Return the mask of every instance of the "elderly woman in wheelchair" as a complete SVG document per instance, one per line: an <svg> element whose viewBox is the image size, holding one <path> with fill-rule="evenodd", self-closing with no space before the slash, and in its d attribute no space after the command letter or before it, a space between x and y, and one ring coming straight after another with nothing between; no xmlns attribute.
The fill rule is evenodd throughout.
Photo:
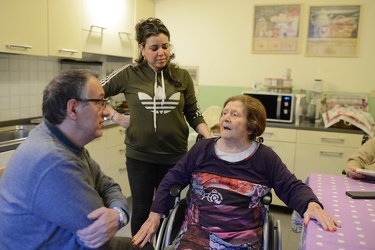
<svg viewBox="0 0 375 250"><path fill-rule="evenodd" d="M170 193L171 187L176 184L186 186L190 184L190 190L187 196L187 209L184 221L179 233L174 242L174 249L263 249L263 219L266 211L260 199L273 188L280 199L303 216L305 225L312 219L317 219L324 230L336 231L337 227L341 227L340 223L323 210L322 205L309 187L292 174L273 150L257 141L258 137L264 132L266 124L266 113L264 107L258 100L246 95L240 95L226 99L220 120L220 137L208 139L197 142L181 160L168 172L158 188L148 219L133 238L133 243L142 245L152 240L159 227L161 218L168 215L169 211L173 204L174 198Z"/></svg>

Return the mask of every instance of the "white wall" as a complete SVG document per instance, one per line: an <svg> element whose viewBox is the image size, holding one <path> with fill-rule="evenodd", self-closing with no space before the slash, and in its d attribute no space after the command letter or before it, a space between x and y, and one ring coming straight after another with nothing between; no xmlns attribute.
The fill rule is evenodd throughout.
<svg viewBox="0 0 375 250"><path fill-rule="evenodd" d="M297 89L311 89L313 79L319 78L324 80L324 91L370 93L375 87L375 31L373 27L375 23L375 0L358 0L346 1L340 0L320 1L306 0L302 1L288 0L271 1L267 0L155 0L155 17L161 18L171 32L171 42L175 48L177 62L181 65L199 66L199 84L217 86L249 86L256 79L262 80L266 77L281 77L285 67L292 69L293 86ZM362 20L359 37L359 56L352 58L316 57L304 57L304 52L307 30L307 18L309 5L322 5L331 4L362 4ZM254 5L276 4L294 4L292 3L302 4L302 19L301 50L299 54L255 54L251 53L252 43Z"/></svg>

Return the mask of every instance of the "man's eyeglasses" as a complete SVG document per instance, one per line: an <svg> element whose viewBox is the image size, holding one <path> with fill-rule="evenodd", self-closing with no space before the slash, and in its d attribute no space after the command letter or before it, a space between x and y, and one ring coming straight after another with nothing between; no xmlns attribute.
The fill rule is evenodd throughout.
<svg viewBox="0 0 375 250"><path fill-rule="evenodd" d="M104 109L110 102L110 100L106 99L84 99L79 101L86 102L94 102L101 103L101 105Z"/></svg>

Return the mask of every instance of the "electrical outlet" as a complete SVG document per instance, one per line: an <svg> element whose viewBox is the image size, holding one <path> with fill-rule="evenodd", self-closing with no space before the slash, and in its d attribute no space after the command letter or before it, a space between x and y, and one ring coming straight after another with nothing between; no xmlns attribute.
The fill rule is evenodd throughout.
<svg viewBox="0 0 375 250"><path fill-rule="evenodd" d="M375 97L375 90L374 88L371 92L371 97Z"/></svg>

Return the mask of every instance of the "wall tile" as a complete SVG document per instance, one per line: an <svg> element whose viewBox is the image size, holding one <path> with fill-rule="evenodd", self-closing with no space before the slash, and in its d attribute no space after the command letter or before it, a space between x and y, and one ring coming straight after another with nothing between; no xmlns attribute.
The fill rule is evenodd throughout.
<svg viewBox="0 0 375 250"><path fill-rule="evenodd" d="M1 53L0 54L0 121L16 120L26 118L38 117L42 116L42 99L44 88L61 70L60 58L22 55L17 55ZM132 61L125 58L123 63L117 62L112 65L114 69L118 68ZM101 56L100 59L105 65L107 60L105 56ZM106 72L105 67L102 66L101 73Z"/></svg>
<svg viewBox="0 0 375 250"><path fill-rule="evenodd" d="M17 71L10 71L10 75L9 73L10 78L10 82L15 83L19 83L20 79L19 72Z"/></svg>
<svg viewBox="0 0 375 250"><path fill-rule="evenodd" d="M20 96L19 101L21 109L22 108L29 108L30 104L29 103L29 96Z"/></svg>
<svg viewBox="0 0 375 250"><path fill-rule="evenodd" d="M29 71L32 72L37 72L37 60L36 58L32 58L30 59L29 60Z"/></svg>
<svg viewBox="0 0 375 250"><path fill-rule="evenodd" d="M28 58L21 58L20 61L20 71L23 72L28 72L29 70L29 62Z"/></svg>
<svg viewBox="0 0 375 250"><path fill-rule="evenodd" d="M9 97L10 89L10 85L8 84L0 84L0 97Z"/></svg>
<svg viewBox="0 0 375 250"><path fill-rule="evenodd" d="M0 98L0 110L9 110L11 106L9 105L11 105L10 102L10 97L8 96L4 96ZM0 118L1 119L2 119L1 115Z"/></svg>
<svg viewBox="0 0 375 250"><path fill-rule="evenodd" d="M9 69L9 62L8 57L2 56L0 54L0 71L8 71Z"/></svg>
<svg viewBox="0 0 375 250"><path fill-rule="evenodd" d="M29 110L29 117L37 117L42 116L42 114L41 107L30 107Z"/></svg>
<svg viewBox="0 0 375 250"><path fill-rule="evenodd" d="M39 96L37 95L32 95L30 96L29 97L29 106L32 107L38 107L39 104L38 99Z"/></svg>
<svg viewBox="0 0 375 250"><path fill-rule="evenodd" d="M29 108L27 107L25 108L21 108L20 110L20 114L19 118L22 119L29 118L30 116Z"/></svg>
<svg viewBox="0 0 375 250"><path fill-rule="evenodd" d="M18 95L14 96L11 96L10 99L10 107L11 109L20 108L20 96Z"/></svg>
<svg viewBox="0 0 375 250"><path fill-rule="evenodd" d="M29 74L28 70L26 71L21 71L19 74L21 84L23 82L28 82L29 80Z"/></svg>
<svg viewBox="0 0 375 250"><path fill-rule="evenodd" d="M11 120L10 111L9 109L3 110L0 109L0 121L4 121Z"/></svg>
<svg viewBox="0 0 375 250"><path fill-rule="evenodd" d="M14 58L11 58L9 62L10 62L9 66L9 70L12 71L19 71L20 68L19 67L20 61Z"/></svg>
<svg viewBox="0 0 375 250"><path fill-rule="evenodd" d="M21 113L20 109L11 109L10 112L10 118L11 120L15 120L20 119L20 115Z"/></svg>
<svg viewBox="0 0 375 250"><path fill-rule="evenodd" d="M0 84L8 84L9 82L9 72L7 71L1 71L0 69Z"/></svg>
<svg viewBox="0 0 375 250"><path fill-rule="evenodd" d="M17 83L11 83L10 86L10 93L9 91L10 96L19 96L20 94L20 85Z"/></svg>
<svg viewBox="0 0 375 250"><path fill-rule="evenodd" d="M19 95L24 96L29 94L30 90L29 84L26 82L21 82L19 85Z"/></svg>

